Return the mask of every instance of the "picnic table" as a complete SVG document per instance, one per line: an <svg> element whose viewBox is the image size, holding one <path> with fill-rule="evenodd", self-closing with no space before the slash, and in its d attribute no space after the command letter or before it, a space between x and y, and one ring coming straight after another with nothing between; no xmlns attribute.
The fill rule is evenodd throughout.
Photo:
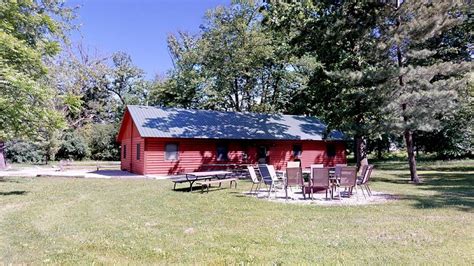
<svg viewBox="0 0 474 266"><path fill-rule="evenodd" d="M204 181L200 183L210 185L210 183L205 181L211 181L212 179L216 179L221 182L233 180L234 182L234 178L227 178L227 176L232 174L232 172L228 171L201 171L199 172L195 172L187 173L182 177L172 179L172 182L174 182L174 188L172 189L176 190L176 185L179 183L189 183L190 187L190 191L192 191L192 187L195 182L198 181Z"/></svg>

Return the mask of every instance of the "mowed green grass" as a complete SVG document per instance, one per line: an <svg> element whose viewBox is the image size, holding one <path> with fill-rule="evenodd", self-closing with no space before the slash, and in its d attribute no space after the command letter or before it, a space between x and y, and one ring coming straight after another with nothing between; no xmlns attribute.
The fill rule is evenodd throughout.
<svg viewBox="0 0 474 266"><path fill-rule="evenodd" d="M172 191L172 182L164 180L117 180L38 178L21 178L7 179L0 183L0 261L4 263L59 263L63 264L90 263L182 263L186 264L269 263L394 264L419 263L474 264L474 161L426 162L419 166L425 183L417 185L407 183L408 175L404 163L383 163L378 165L372 185L373 190L393 193L400 199L385 204L362 206L329 207L278 203L243 196L239 193L250 188L249 182L241 181L237 190L223 189L204 194Z"/></svg>

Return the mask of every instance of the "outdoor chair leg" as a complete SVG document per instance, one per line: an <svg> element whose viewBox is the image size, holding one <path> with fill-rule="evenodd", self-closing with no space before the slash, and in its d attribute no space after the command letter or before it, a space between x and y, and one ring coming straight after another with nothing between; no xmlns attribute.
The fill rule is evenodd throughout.
<svg viewBox="0 0 474 266"><path fill-rule="evenodd" d="M359 198L359 194L357 186L357 185L353 187L355 187L356 195L356 199L358 202Z"/></svg>
<svg viewBox="0 0 474 266"><path fill-rule="evenodd" d="M369 186L367 184L365 185L367 190L370 197L372 197L372 192Z"/></svg>
<svg viewBox="0 0 474 266"><path fill-rule="evenodd" d="M252 191L255 184L253 182L250 190L249 193L250 194L252 194Z"/></svg>
<svg viewBox="0 0 474 266"><path fill-rule="evenodd" d="M359 186L360 190L361 190L364 197L365 200L366 198L366 196L364 191L364 187L363 186Z"/></svg>
<svg viewBox="0 0 474 266"><path fill-rule="evenodd" d="M273 184L272 184L269 186L267 198L269 199L270 197Z"/></svg>
<svg viewBox="0 0 474 266"><path fill-rule="evenodd" d="M266 183L265 186L268 190L269 188L269 187ZM257 197L258 199L258 194Z"/></svg>

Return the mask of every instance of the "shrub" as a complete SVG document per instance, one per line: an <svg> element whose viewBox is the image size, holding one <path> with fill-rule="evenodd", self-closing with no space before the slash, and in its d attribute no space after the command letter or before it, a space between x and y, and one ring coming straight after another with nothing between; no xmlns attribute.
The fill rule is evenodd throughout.
<svg viewBox="0 0 474 266"><path fill-rule="evenodd" d="M89 148L85 139L77 132L68 132L63 135L63 140L59 150L56 156L57 159L68 159L81 160L89 157L90 153Z"/></svg>
<svg viewBox="0 0 474 266"><path fill-rule="evenodd" d="M5 146L7 161L14 163L31 163L35 164L44 162L46 153L42 146L36 143L23 141L14 141L10 142L7 142Z"/></svg>
<svg viewBox="0 0 474 266"><path fill-rule="evenodd" d="M120 160L119 146L115 139L118 131L118 126L111 124L93 124L84 128L81 132L86 140L91 153L91 159L96 160Z"/></svg>

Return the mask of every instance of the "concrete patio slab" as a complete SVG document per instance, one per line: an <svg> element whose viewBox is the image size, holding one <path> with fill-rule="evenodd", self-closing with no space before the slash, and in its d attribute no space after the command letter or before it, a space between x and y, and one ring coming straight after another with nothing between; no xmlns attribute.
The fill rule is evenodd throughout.
<svg viewBox="0 0 474 266"><path fill-rule="evenodd" d="M96 178L113 179L111 178L120 179L137 179L154 178L143 175L139 175L131 173L126 171L116 170L100 170L82 169L78 169L59 171L59 169L54 167L30 167L26 168L10 169L7 171L0 171L0 177L60 177L83 178Z"/></svg>
<svg viewBox="0 0 474 266"><path fill-rule="evenodd" d="M304 199L302 192L294 190L289 192L288 195L289 199L287 200L285 196L285 191L282 189L278 189L275 194L273 191L268 199L268 190L261 189L256 193L244 193L245 195L258 198L281 203L296 204L312 204L328 206L362 205L378 204L387 202L397 200L397 196L383 192L372 191L372 195L370 198L367 194L365 198L359 190L359 195L353 195L349 196L347 192L343 192L341 198L335 195L334 199L330 199L330 194L328 194L328 199L326 199L326 194L323 192L313 193L313 199L308 198Z"/></svg>

